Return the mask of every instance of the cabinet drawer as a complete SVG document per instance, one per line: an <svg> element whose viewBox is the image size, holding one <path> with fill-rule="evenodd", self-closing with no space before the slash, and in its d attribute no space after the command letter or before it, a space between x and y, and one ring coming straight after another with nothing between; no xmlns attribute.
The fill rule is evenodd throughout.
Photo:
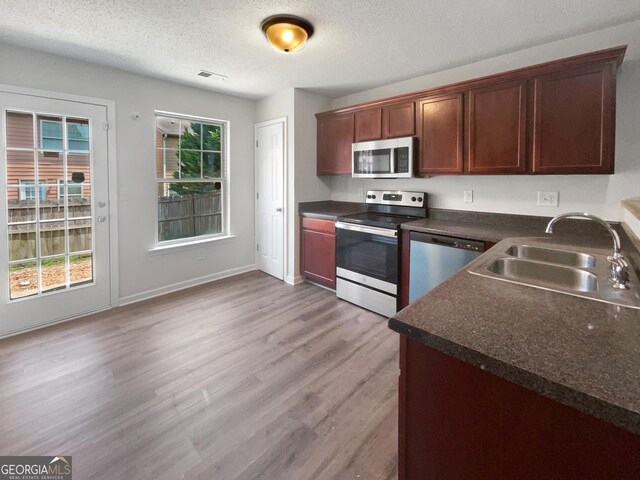
<svg viewBox="0 0 640 480"><path fill-rule="evenodd" d="M335 235L335 221L328 219L313 218L307 217L302 217L302 228L306 230L311 230L319 232L324 233Z"/></svg>

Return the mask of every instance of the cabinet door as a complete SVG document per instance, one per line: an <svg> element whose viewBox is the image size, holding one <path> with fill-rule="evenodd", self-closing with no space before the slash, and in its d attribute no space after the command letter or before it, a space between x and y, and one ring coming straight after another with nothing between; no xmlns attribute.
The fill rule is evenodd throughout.
<svg viewBox="0 0 640 480"><path fill-rule="evenodd" d="M533 78L533 96L532 169L534 173L613 173L615 120L615 63L608 63L575 68Z"/></svg>
<svg viewBox="0 0 640 480"><path fill-rule="evenodd" d="M317 175L327 175L350 174L352 170L351 165L351 147L354 140L354 117L353 113L330 115L318 118L317 129Z"/></svg>
<svg viewBox="0 0 640 480"><path fill-rule="evenodd" d="M505 174L510 173L524 173L526 168L526 80L514 81L471 90L468 95L466 132L467 136L466 163L466 170L470 173Z"/></svg>
<svg viewBox="0 0 640 480"><path fill-rule="evenodd" d="M418 101L418 131L420 146L418 172L424 174L442 174L461 173L463 169L463 93L429 98Z"/></svg>
<svg viewBox="0 0 640 480"><path fill-rule="evenodd" d="M336 255L335 222L330 220L302 218L301 245L301 273L309 280L334 289L336 285Z"/></svg>
<svg viewBox="0 0 640 480"><path fill-rule="evenodd" d="M375 109L370 109L358 111L355 114L355 142L375 140L382 138L382 108L373 108Z"/></svg>
<svg viewBox="0 0 640 480"><path fill-rule="evenodd" d="M409 136L415 135L415 102L405 102L386 106L382 108L382 114L383 138L389 138Z"/></svg>

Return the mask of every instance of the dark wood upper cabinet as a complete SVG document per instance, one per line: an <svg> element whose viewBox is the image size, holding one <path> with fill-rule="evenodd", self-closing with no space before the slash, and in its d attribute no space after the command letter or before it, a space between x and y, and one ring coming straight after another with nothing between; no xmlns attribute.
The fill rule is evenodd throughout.
<svg viewBox="0 0 640 480"><path fill-rule="evenodd" d="M317 176L327 175L350 174L352 170L351 165L351 148L354 141L354 113L344 113L332 115L319 116L317 120Z"/></svg>
<svg viewBox="0 0 640 480"><path fill-rule="evenodd" d="M418 126L419 148L418 173L423 174L449 174L462 173L463 169L463 93L433 97L423 99L418 102L418 111L417 122Z"/></svg>
<svg viewBox="0 0 640 480"><path fill-rule="evenodd" d="M493 174L610 174L614 172L616 73L626 51L625 45L443 86L317 114L318 124L317 169L319 175L351 174L351 143L355 142L416 135L419 140L419 150L413 167L418 175Z"/></svg>
<svg viewBox="0 0 640 480"><path fill-rule="evenodd" d="M376 108L370 109L355 112L355 142L381 139L382 135L382 108Z"/></svg>
<svg viewBox="0 0 640 480"><path fill-rule="evenodd" d="M382 133L384 138L392 138L410 136L415 135L415 102L404 102L386 106L382 108Z"/></svg>
<svg viewBox="0 0 640 480"><path fill-rule="evenodd" d="M498 174L517 173L524 173L526 169L526 134L527 116L526 107L527 99L526 80L519 80L475 89L468 91L466 133L467 142L466 155L466 171L470 173Z"/></svg>
<svg viewBox="0 0 640 480"><path fill-rule="evenodd" d="M613 173L615 130L615 62L609 62L604 64L588 65L535 77L532 81L533 106L534 110L532 129L532 173Z"/></svg>

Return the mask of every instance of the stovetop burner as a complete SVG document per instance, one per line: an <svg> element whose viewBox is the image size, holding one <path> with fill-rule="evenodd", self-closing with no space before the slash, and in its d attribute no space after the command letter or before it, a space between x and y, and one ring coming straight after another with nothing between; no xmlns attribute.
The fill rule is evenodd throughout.
<svg viewBox="0 0 640 480"><path fill-rule="evenodd" d="M367 212L344 216L337 218L340 222L372 226L390 229L399 229L401 224L426 217L427 207L427 194L423 192L385 191L378 191L372 190L367 192L366 201Z"/></svg>

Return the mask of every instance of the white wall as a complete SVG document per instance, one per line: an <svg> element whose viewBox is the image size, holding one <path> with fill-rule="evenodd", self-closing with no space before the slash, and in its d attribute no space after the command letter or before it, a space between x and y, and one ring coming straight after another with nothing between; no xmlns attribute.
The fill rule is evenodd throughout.
<svg viewBox="0 0 640 480"><path fill-rule="evenodd" d="M287 170L286 174L287 202L286 208L287 228L285 233L289 247L285 269L285 280L292 284L300 282L299 267L299 224L297 212L297 206L300 201L327 200L331 198L330 179L316 177L316 124L315 113L330 108L330 98L301 90L290 88L282 91L258 101L256 107L256 123L283 117L287 117Z"/></svg>
<svg viewBox="0 0 640 480"><path fill-rule="evenodd" d="M315 113L330 108L330 98L315 94L296 88L294 94L295 101L294 105L295 111L295 205L302 202L331 199L331 179L316 176L316 168L317 132ZM296 215L294 226L294 265L296 282L299 276L299 247L300 243L299 236L300 231L298 214Z"/></svg>
<svg viewBox="0 0 640 480"><path fill-rule="evenodd" d="M332 181L333 200L362 201L357 196L357 189L403 189L429 192L429 205L442 208L549 216L574 210L587 211L611 220L621 220L620 200L637 196L640 183L640 20L622 25L524 50L453 69L400 82L333 100L332 109L404 93L417 91L587 52L628 44L625 60L618 72L616 155L615 175L577 176L448 176L406 180L362 180L341 176L334 177ZM538 190L560 191L560 208L540 207L536 206ZM474 203L463 204L463 192L466 188L474 191Z"/></svg>
<svg viewBox="0 0 640 480"><path fill-rule="evenodd" d="M296 252L295 241L297 233L295 229L296 221L295 182L295 134L294 88L289 88L258 101L256 105L256 123L277 119L283 117L287 118L287 153L285 179L286 198L285 213L285 236L287 240L288 249L286 253L284 272L287 283L295 283L294 279L297 273L296 264Z"/></svg>
<svg viewBox="0 0 640 480"><path fill-rule="evenodd" d="M249 100L184 86L39 52L0 44L0 83L114 100L116 104L117 162L119 198L119 272L120 298L127 302L210 278L254 267L254 175L252 146L255 103ZM154 163L155 122L153 113L155 109L230 121L231 219L231 233L238 236L232 242L176 251L150 256L147 251L154 245L156 225L156 197ZM141 113L139 121L132 118L132 112Z"/></svg>

